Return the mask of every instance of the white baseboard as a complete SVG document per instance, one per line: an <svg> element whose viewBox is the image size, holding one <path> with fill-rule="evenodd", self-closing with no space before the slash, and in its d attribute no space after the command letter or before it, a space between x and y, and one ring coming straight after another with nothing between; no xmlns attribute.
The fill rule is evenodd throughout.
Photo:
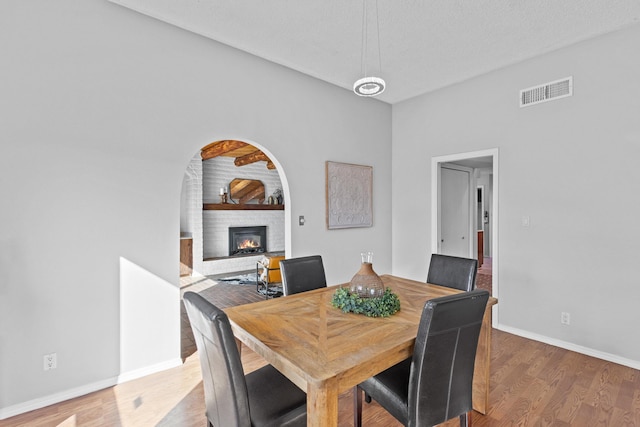
<svg viewBox="0 0 640 427"><path fill-rule="evenodd" d="M118 384L126 382L159 372L173 368L182 365L182 360L179 358L177 358L146 367L139 369L122 373L117 377L117 382Z"/></svg>
<svg viewBox="0 0 640 427"><path fill-rule="evenodd" d="M178 358L147 367L137 370L127 372L114 377L77 387L57 393L7 407L0 409L0 420L2 420L31 411L55 404L113 386L122 383L148 375L176 367L182 365L182 360Z"/></svg>
<svg viewBox="0 0 640 427"><path fill-rule="evenodd" d="M625 358L612 354L560 340L537 334L531 332L508 326L501 324L497 324L496 329L536 341L542 342L547 344L590 356L625 366L635 369L640 370L640 361Z"/></svg>
<svg viewBox="0 0 640 427"><path fill-rule="evenodd" d="M67 390L57 393L14 405L4 408L0 408L0 420L8 418L38 409L80 396L84 395L106 388L111 387L117 384L117 377L113 377L107 379Z"/></svg>

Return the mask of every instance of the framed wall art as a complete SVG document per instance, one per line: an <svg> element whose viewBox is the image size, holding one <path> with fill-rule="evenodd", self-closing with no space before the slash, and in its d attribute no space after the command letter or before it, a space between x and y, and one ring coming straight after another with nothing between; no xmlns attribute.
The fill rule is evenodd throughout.
<svg viewBox="0 0 640 427"><path fill-rule="evenodd" d="M373 167L368 166L326 161L326 213L327 229L333 229L363 227L369 227L373 226L372 203Z"/></svg>

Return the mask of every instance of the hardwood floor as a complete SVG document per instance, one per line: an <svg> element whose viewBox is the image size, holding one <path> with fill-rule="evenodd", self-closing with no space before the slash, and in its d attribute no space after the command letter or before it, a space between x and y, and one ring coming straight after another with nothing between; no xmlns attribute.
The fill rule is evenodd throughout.
<svg viewBox="0 0 640 427"><path fill-rule="evenodd" d="M487 290L492 295L492 259L486 256L482 265L477 271L476 282L476 288Z"/></svg>
<svg viewBox="0 0 640 427"><path fill-rule="evenodd" d="M491 408L487 416L473 412L472 419L474 426L640 426L640 371L509 334L493 329L490 404ZM1 427L28 426L206 426L204 411L204 398L198 356L187 335L191 333L187 326L183 340L184 362L182 366L1 421ZM216 285L202 280L182 289L199 291L215 303L224 306L262 299L255 291L255 287L246 285ZM401 425L374 402L363 406L363 426L393 427ZM352 426L352 394L348 392L339 397L339 426ZM263 365L264 361L249 349L242 350L244 371L249 372ZM456 419L443 424L450 427L459 425Z"/></svg>

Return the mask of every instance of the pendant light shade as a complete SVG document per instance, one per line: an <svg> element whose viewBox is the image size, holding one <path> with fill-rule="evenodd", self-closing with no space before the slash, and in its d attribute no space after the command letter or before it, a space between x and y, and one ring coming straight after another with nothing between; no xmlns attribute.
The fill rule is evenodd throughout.
<svg viewBox="0 0 640 427"><path fill-rule="evenodd" d="M360 96L375 96L383 92L385 88L385 82L382 78L374 77L365 77L355 81L353 89L356 94Z"/></svg>

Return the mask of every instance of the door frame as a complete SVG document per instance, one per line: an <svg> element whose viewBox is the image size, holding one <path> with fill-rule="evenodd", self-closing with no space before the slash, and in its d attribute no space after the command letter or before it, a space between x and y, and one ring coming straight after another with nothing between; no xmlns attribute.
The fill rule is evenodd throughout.
<svg viewBox="0 0 640 427"><path fill-rule="evenodd" d="M452 154L432 157L431 162L431 252L436 254L438 250L440 205L440 166L445 163L452 163L458 161L483 157L491 157L493 165L492 200L492 215L490 219L491 227L492 280L492 296L499 298L499 197L500 193L499 164L499 148L494 148L485 150ZM499 324L499 303L493 306L493 320L492 322L494 327ZM476 203L470 205L471 215L475 218L476 214Z"/></svg>

